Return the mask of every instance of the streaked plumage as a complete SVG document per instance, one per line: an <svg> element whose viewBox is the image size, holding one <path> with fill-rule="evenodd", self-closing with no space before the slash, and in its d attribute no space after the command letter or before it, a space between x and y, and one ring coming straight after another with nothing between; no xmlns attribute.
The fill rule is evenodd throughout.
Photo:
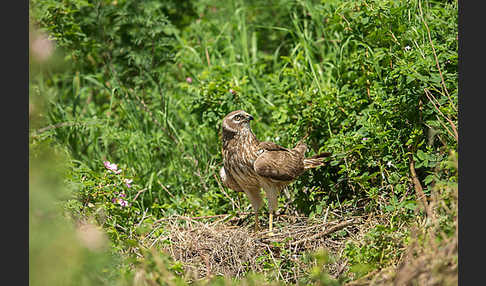
<svg viewBox="0 0 486 286"><path fill-rule="evenodd" d="M222 150L224 166L220 169L220 176L225 186L238 192L244 192L248 197L255 212L256 217L255 228L258 229L258 212L262 205L262 198L260 194L260 189L264 190L269 204L270 216L269 228L271 232L273 213L278 209L278 196L281 190L298 178L306 170L324 165L324 158L330 155L330 153L323 153L307 158L303 157L308 147L302 140L291 150L268 141L260 142L250 128L250 121L254 118L243 110L237 110L228 114L222 121Z"/></svg>

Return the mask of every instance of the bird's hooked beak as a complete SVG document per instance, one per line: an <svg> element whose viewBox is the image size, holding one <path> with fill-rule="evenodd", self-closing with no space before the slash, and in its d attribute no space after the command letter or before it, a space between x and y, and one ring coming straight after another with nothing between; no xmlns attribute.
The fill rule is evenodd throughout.
<svg viewBox="0 0 486 286"><path fill-rule="evenodd" d="M250 128L250 122L254 119L253 116L249 115L251 114L246 114L244 121L243 120L244 124L248 127L246 128Z"/></svg>

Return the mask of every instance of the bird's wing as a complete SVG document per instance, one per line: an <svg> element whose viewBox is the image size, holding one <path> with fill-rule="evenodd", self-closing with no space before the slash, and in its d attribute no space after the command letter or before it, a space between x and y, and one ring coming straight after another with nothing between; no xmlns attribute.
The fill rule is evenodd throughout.
<svg viewBox="0 0 486 286"><path fill-rule="evenodd" d="M290 150L277 144L273 142L269 141L263 141L265 142L260 142L257 147L260 152L260 150L265 151L288 151Z"/></svg>
<svg viewBox="0 0 486 286"><path fill-rule="evenodd" d="M260 176L280 181L291 181L297 178L304 171L303 158L300 154L271 142L261 142L258 146L258 151L259 155L253 165L255 172Z"/></svg>

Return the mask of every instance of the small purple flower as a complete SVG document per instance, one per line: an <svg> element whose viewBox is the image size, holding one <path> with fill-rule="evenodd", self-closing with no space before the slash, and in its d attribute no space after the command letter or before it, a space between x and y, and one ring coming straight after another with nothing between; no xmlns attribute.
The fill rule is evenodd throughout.
<svg viewBox="0 0 486 286"><path fill-rule="evenodd" d="M186 80L187 83L191 84L193 80L192 79L191 77L187 77Z"/></svg>
<svg viewBox="0 0 486 286"><path fill-rule="evenodd" d="M111 169L111 163L108 161L103 161L103 163L105 167L105 168L110 169Z"/></svg>
<svg viewBox="0 0 486 286"><path fill-rule="evenodd" d="M115 173L116 174L118 174L122 172L121 168L119 171L117 165L113 163L111 163L108 161L104 161L103 163L106 169L107 169Z"/></svg>
<svg viewBox="0 0 486 286"><path fill-rule="evenodd" d="M229 89L229 92L233 94L233 95L237 93L232 89Z"/></svg>
<svg viewBox="0 0 486 286"><path fill-rule="evenodd" d="M125 184L129 189L131 187L131 183L134 181L131 179L124 179Z"/></svg>
<svg viewBox="0 0 486 286"><path fill-rule="evenodd" d="M112 203L118 203L120 206L124 207L128 206L128 202L125 200L119 197L118 198L114 198L112 199Z"/></svg>
<svg viewBox="0 0 486 286"><path fill-rule="evenodd" d="M119 205L123 207L127 207L128 206L128 202L127 201L122 199L118 199L118 201Z"/></svg>
<svg viewBox="0 0 486 286"><path fill-rule="evenodd" d="M361 141L368 141L370 139L366 137L361 139L363 140Z"/></svg>
<svg viewBox="0 0 486 286"><path fill-rule="evenodd" d="M126 194L122 193L118 196L122 197L126 197Z"/></svg>

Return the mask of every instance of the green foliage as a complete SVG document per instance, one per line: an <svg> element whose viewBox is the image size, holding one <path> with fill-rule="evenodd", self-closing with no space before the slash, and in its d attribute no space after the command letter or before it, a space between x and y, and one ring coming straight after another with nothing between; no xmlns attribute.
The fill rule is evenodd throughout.
<svg viewBox="0 0 486 286"><path fill-rule="evenodd" d="M68 1L32 1L31 10L31 15L49 34L66 53L66 59L71 60L74 68L82 73L84 78L102 87L106 81L98 82L105 77L114 77L128 87L142 86L148 82L160 83L163 78L164 65L174 57L175 34L179 31L168 18L167 14L175 21L175 25L182 26L195 14L190 1L183 1L180 7L169 1L100 1L70 0Z"/></svg>
<svg viewBox="0 0 486 286"><path fill-rule="evenodd" d="M32 0L29 11L32 24L46 32L58 48L49 64L31 63L30 101L32 105L45 111L31 114L31 148L41 144L60 145L70 158L63 176L70 192L54 199L65 201L64 210L77 220L92 216L106 231L118 252L135 246L133 233L147 231L139 222L142 215L158 218L175 213L187 215L210 215L235 211L235 204L221 191L218 176L221 160L219 135L221 119L231 110L244 109L255 117L252 127L258 138L290 147L308 133L309 156L325 150L332 153L328 166L307 172L289 188L292 206L305 215L320 216L337 207L357 208L367 213L381 212L391 216L390 225L376 226L365 236L367 243L348 243L345 253L358 276L394 262L408 234L397 230L397 225L413 220L421 212L410 177L410 154L425 193L430 199L434 189L441 188L440 199L450 207L453 194L448 190L457 183L457 170L449 165L449 155L457 150L457 17L457 2L371 0L349 1L213 1L138 1ZM443 211L439 222L448 235L454 234L453 214ZM266 256L269 272L276 268L290 271L295 265L276 264ZM326 284L334 283L321 273L310 277L307 282ZM116 174L103 166L104 160L117 164L122 173ZM239 205L243 209L250 207L244 198ZM229 196L236 197L233 191L225 189ZM163 281L162 274L152 281ZM129 188L125 179L133 180Z"/></svg>
<svg viewBox="0 0 486 286"><path fill-rule="evenodd" d="M122 282L122 274L119 268L121 261L118 254L110 252L108 239L104 237L102 230L92 227L83 229L75 225L63 215L61 201L65 201L70 197L71 191L63 182L67 165L67 154L63 148L49 146L47 142L31 144L29 155L29 285L126 285L115 281Z"/></svg>
<svg viewBox="0 0 486 286"><path fill-rule="evenodd" d="M401 232L395 227L390 227L383 225L377 225L368 232L364 237L362 241L357 242L349 242L344 249L344 255L349 259L350 267L350 271L355 273L356 277L360 277L367 273L370 269L381 268L393 261L397 261L403 251L403 239L406 237L407 233Z"/></svg>

